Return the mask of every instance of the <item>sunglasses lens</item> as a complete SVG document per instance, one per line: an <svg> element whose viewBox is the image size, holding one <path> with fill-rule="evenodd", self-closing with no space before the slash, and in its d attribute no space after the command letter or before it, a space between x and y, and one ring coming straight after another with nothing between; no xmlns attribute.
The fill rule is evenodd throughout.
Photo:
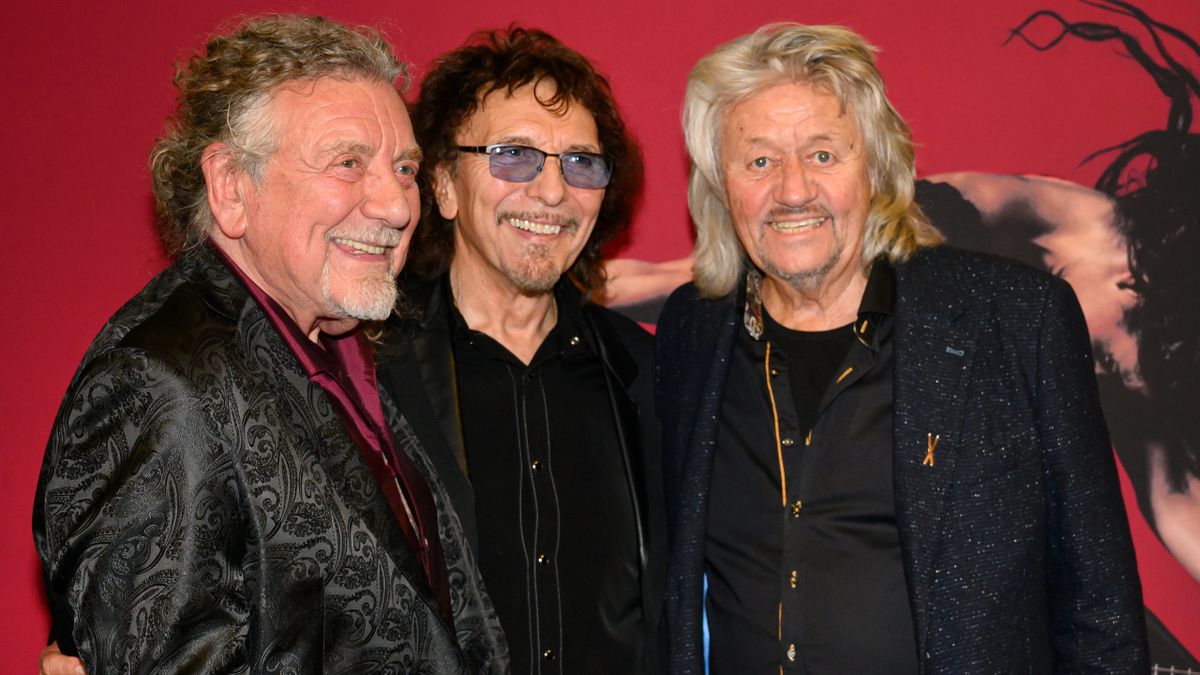
<svg viewBox="0 0 1200 675"><path fill-rule="evenodd" d="M536 149L522 146L497 146L490 150L489 157L489 170L494 177L513 182L527 182L533 179L545 158L545 154Z"/></svg>
<svg viewBox="0 0 1200 675"><path fill-rule="evenodd" d="M544 163L547 155L544 151L531 147L515 145L500 145L489 147L489 171L493 177L512 182L528 182L533 180ZM606 187L611 177L612 169L610 162L602 155L584 152L570 152L558 155L564 180L568 185L583 189L598 189Z"/></svg>
<svg viewBox="0 0 1200 675"><path fill-rule="evenodd" d="M586 189L597 189L606 187L611 177L611 165L601 154L581 153L566 153L560 156L563 176L567 183L575 187Z"/></svg>

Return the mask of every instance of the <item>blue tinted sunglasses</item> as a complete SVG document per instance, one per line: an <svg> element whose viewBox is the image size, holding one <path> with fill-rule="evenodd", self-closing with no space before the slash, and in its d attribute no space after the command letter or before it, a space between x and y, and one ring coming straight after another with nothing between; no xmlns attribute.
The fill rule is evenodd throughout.
<svg viewBox="0 0 1200 675"><path fill-rule="evenodd" d="M511 182L530 182L541 172L547 157L555 157L559 159L561 173L565 182L571 186L584 189L600 189L606 187L611 178L612 166L609 160L602 155L588 152L549 153L539 149L523 145L498 144L483 146L456 146L459 151L488 155L490 175Z"/></svg>

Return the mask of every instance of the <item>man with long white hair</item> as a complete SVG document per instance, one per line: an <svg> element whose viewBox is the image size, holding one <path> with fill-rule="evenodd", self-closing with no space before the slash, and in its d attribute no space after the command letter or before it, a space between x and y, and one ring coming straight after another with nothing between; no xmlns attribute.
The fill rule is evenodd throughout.
<svg viewBox="0 0 1200 675"><path fill-rule="evenodd" d="M1068 283L1005 260L949 249L914 203L914 152L908 127L886 98L871 46L845 27L776 24L723 45L695 65L688 82L683 123L692 166L688 200L697 230L693 282L672 295L659 322L658 407L664 428L668 518L673 539L666 607L672 673L704 672L703 620L711 633L708 665L712 674L796 672L962 673L967 672L1147 672L1138 578L1108 437L1098 401L1087 329Z"/></svg>

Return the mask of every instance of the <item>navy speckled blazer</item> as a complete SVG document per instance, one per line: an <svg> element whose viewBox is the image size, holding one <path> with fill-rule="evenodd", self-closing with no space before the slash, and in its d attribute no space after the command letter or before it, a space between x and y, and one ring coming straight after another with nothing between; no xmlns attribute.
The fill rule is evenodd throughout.
<svg viewBox="0 0 1200 675"><path fill-rule="evenodd" d="M1148 673L1140 587L1112 452L1097 395L1088 332L1078 303L1066 282L1008 261L945 247L923 250L896 268L894 435L894 481L898 524L922 673L1034 673L1065 672ZM704 301L689 284L673 293L658 323L658 408L663 425L667 505L672 547L666 606L672 673L703 673L701 619L708 496L722 395L737 330L741 330L741 304L736 297ZM923 465L930 433L941 436L934 465Z"/></svg>

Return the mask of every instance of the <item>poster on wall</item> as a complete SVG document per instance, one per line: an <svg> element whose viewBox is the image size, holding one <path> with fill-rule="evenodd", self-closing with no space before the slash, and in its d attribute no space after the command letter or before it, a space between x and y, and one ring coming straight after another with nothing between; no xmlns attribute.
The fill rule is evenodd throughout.
<svg viewBox="0 0 1200 675"><path fill-rule="evenodd" d="M80 6L28 3L13 8L0 48L13 67L10 104L1 113L11 155L0 200L10 234L10 330L5 331L8 388L0 444L9 451L1 474L0 571L10 582L7 612L0 612L0 651L29 664L44 644L49 621L29 525L38 470L54 416L78 360L108 316L168 263L155 239L146 155L173 104L172 63L201 46L208 35L242 17L270 11L310 13L381 28L412 68L412 99L435 57L461 44L472 31L514 24L546 29L594 61L611 82L623 115L646 155L646 185L629 235L611 250L609 303L651 327L668 293L690 278L685 152L678 126L687 69L717 45L773 21L846 24L876 45L889 96L914 129L919 169L918 200L952 245L1004 256L1065 278L1078 295L1090 330L1101 398L1118 463L1144 594L1155 675L1200 674L1200 315L1195 297L1200 290L1200 132L1194 119L1200 97L1200 0L1006 0L1002 3L848 0L832 3L763 0L734 7L711 0L677 6L625 0L596 4L536 0L399 5L371 0L220 0L177 5L137 2Z"/></svg>

